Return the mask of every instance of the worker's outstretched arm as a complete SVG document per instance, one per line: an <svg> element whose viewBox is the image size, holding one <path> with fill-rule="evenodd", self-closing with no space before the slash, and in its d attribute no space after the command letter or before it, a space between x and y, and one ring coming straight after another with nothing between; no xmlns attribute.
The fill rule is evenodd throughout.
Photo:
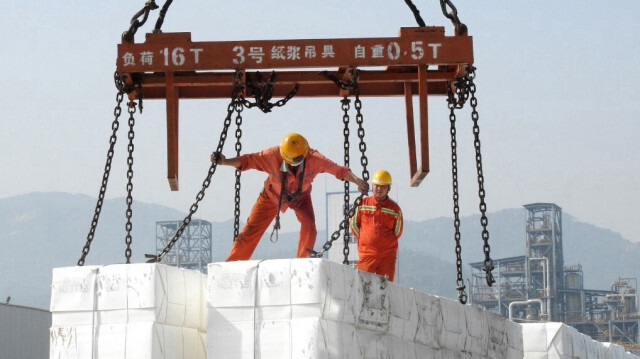
<svg viewBox="0 0 640 359"><path fill-rule="evenodd" d="M211 155L211 161L212 163L216 163L220 165L232 166L238 169L240 168L241 164L240 160L236 157L227 159L222 153L214 152Z"/></svg>
<svg viewBox="0 0 640 359"><path fill-rule="evenodd" d="M367 182L360 178L356 176L350 171L344 176L344 179L357 185L360 192L365 195L368 193L369 186Z"/></svg>

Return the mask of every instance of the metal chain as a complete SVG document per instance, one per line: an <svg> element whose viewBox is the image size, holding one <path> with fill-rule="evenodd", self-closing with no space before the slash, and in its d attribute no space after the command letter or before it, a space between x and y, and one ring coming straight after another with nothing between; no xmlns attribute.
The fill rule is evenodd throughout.
<svg viewBox="0 0 640 359"><path fill-rule="evenodd" d="M130 42L133 41L135 34L140 27L147 21L150 11L157 9L158 7L154 0L150 0L146 2L144 7L135 14L132 18L130 22L130 27L122 36L123 39ZM142 20L138 19L142 16Z"/></svg>
<svg viewBox="0 0 640 359"><path fill-rule="evenodd" d="M451 99L455 98L450 93L448 104L450 111L449 119L450 121L451 148L452 177L453 197L454 228L455 230L454 236L455 242L456 263L457 273L457 281L458 299L461 304L466 304L467 300L467 295L465 291L465 287L462 274L461 239L460 229L459 208L458 174L457 157L457 148L456 129L455 125L456 119L455 110L456 106L456 102Z"/></svg>
<svg viewBox="0 0 640 359"><path fill-rule="evenodd" d="M326 252L332 247L332 243L336 241L340 237L340 232L348 230L348 222L350 218L352 218L356 210L361 204L364 194L360 194L354 201L353 206L349 209L348 214L348 218L343 219L339 225L338 230L334 231L329 240L323 245L323 249L319 252L317 252L312 249L306 249L310 253L310 257L321 258L325 252Z"/></svg>
<svg viewBox="0 0 640 359"><path fill-rule="evenodd" d="M476 164L478 184L479 188L478 192L479 198L479 208L481 213L482 237L484 242L483 249L485 255L484 266L487 284L490 288L495 281L491 272L494 269L493 262L490 256L489 233L487 229L488 223L488 219L486 215L486 209L484 183L484 179L482 166L481 145L479 135L480 131L478 123L479 117L477 110L476 87L474 82L475 76L475 67L469 66L467 78L470 97L470 103L472 110L471 115L473 122L474 145L476 156Z"/></svg>
<svg viewBox="0 0 640 359"><path fill-rule="evenodd" d="M196 197L196 201L191 206L188 214L184 219L182 224L166 247L157 255L146 254L145 257L148 258L147 263L151 263L160 262L165 255L171 250L185 229L189 224L194 213L197 211L199 202L204 198L205 191L210 185L212 176L215 172L217 168L217 162L212 162L207 175L203 182L202 187ZM227 115L225 118L222 132L221 132L219 141L215 153L222 153L223 148L232 119L232 116L237 107L242 104L242 100L237 95L243 91L243 85L241 81L241 75L236 73L234 80L234 89L232 93L231 101L227 108Z"/></svg>
<svg viewBox="0 0 640 359"><path fill-rule="evenodd" d="M366 144L364 141L365 132L363 126L363 116L361 111L362 105L359 95L359 87L357 82L359 71L352 72L353 86L355 97L354 105L356 109L356 121L358 125L358 129L357 133L360 140L359 147L361 153L362 177L365 182L368 182L369 177L369 173L367 169L368 159L365 153L366 149ZM353 216L356 210L361 204L364 194L361 193L355 200L353 206L349 209L348 218L343 219L339 226L339 229L332 234L330 239L323 245L323 249L318 253L311 249L306 250L314 257L320 257L331 248L333 242L337 240L342 230L347 231L348 229L348 222Z"/></svg>
<svg viewBox="0 0 640 359"><path fill-rule="evenodd" d="M235 198L234 200L235 204L234 211L234 231L233 240L235 241L239 233L240 223L240 201L241 179L241 172L236 169L235 172ZM237 114L236 117L235 122L237 126L235 134L236 139L235 148L237 156L240 156L242 147L241 140L242 132L241 128L242 122L242 117L241 113L243 110L242 97L240 94L235 104L235 110Z"/></svg>
<svg viewBox="0 0 640 359"><path fill-rule="evenodd" d="M337 78L337 77L330 73L326 70L320 72L320 74L326 77L337 85L340 89L345 90L354 90L356 86L356 83L352 81L344 81Z"/></svg>
<svg viewBox="0 0 640 359"><path fill-rule="evenodd" d="M450 19L455 28L456 32L458 35L462 34L466 34L468 30L465 24L461 23L457 13L457 9L450 0L440 0L441 9L444 16ZM451 12L447 12L447 7L451 7Z"/></svg>
<svg viewBox="0 0 640 359"><path fill-rule="evenodd" d="M405 0L405 3L408 5L412 12L417 22L420 27L425 27L426 25L420 14L419 10L417 8L413 3L411 0Z"/></svg>
<svg viewBox="0 0 640 359"><path fill-rule="evenodd" d="M269 78L265 82L262 78L262 74L259 72L256 73L256 77L250 82L247 76L247 87L251 90L256 102L253 103L243 98L243 105L248 108L257 107L265 113L271 112L272 107L282 107L297 94L299 88L299 84L295 84L293 88L284 98L273 103L269 102L272 97L274 88L273 81L276 75L274 70Z"/></svg>
<svg viewBox="0 0 640 359"><path fill-rule="evenodd" d="M91 244L93 240L98 223L108 183L112 161L114 153L114 148L117 141L117 131L119 127L119 120L122 110L121 105L124 98L124 93L125 84L123 83L119 74L115 71L114 76L114 81L118 92L116 96L116 101L117 103L114 109L114 120L112 123L112 133L109 140L109 147L102 180L96 205L86 243L82 250L82 254L77 263L78 266L83 266L85 262L86 257L89 253Z"/></svg>
<svg viewBox="0 0 640 359"><path fill-rule="evenodd" d="M131 237L132 224L131 220L132 216L132 207L133 199L132 195L133 185L132 181L133 177L133 156L134 146L133 142L134 138L134 127L135 123L134 114L136 110L136 105L134 102L130 102L128 108L129 116L129 122L128 120L129 128L128 137L129 141L128 146L128 153L127 162L128 166L127 175L127 179L128 179L126 188L127 190L126 205L127 203L126 216L127 220L125 226L126 232L127 232L125 240L126 246L125 255L127 264L130 264L130 260L132 252L131 250L132 236Z"/></svg>
<svg viewBox="0 0 640 359"><path fill-rule="evenodd" d="M350 132L349 127L350 118L348 112L350 108L350 100L345 96L341 101L341 107L343 111L343 119L344 127L343 131L344 139L344 166L349 167L350 163L350 149L349 136ZM344 220L348 221L349 219L348 215L350 203L349 181L344 181L344 201L343 210ZM343 234L344 242L344 247L343 251L344 257L343 264L349 264L349 241L350 235L348 230L345 230Z"/></svg>
<svg viewBox="0 0 640 359"><path fill-rule="evenodd" d="M153 32L156 33L160 33L161 31L161 27L164 21L164 18L168 9L171 4L173 0L167 0L163 6L161 10Z"/></svg>
<svg viewBox="0 0 640 359"><path fill-rule="evenodd" d="M362 107L362 103L359 96L359 88L356 84L355 93L355 99L354 104L356 111L356 122L358 126L357 134L360 140L359 144L359 148L361 153L361 157L360 161L363 169L362 172L362 179L367 183L369 179L369 172L367 168L368 163L368 159L366 155L366 144L364 140L365 132L363 125L363 116L361 111Z"/></svg>

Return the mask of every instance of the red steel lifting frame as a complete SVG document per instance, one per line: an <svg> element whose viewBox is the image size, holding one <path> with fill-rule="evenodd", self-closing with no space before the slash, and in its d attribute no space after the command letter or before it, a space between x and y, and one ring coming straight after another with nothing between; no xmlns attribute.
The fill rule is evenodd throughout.
<svg viewBox="0 0 640 359"><path fill-rule="evenodd" d="M338 79L348 79L350 70L359 69L358 85L361 96L405 96L411 186L418 186L429 170L428 121L427 95L445 95L453 79L464 76L466 67L473 63L472 37L465 35L445 36L443 27L401 28L399 38L368 38L269 40L214 42L192 42L190 33L149 33L144 43L123 42L118 45L117 71L128 83L132 78L142 86L145 99L166 99L167 117L167 141L168 179L171 190L178 190L178 99L219 98L231 98L235 71L243 71L249 77L249 70L262 71L265 78L278 69L274 82L273 98L285 97L295 84L300 84L296 97L344 97L350 93L341 89L318 69L322 69ZM418 168L413 109L413 94L419 96L420 164ZM128 95L132 100L136 96L135 92Z"/></svg>

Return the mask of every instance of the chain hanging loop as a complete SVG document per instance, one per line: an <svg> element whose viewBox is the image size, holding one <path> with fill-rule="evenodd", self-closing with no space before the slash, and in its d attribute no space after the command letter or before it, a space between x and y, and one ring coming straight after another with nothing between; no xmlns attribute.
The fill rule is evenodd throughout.
<svg viewBox="0 0 640 359"><path fill-rule="evenodd" d="M416 6L415 6L411 0L404 0L407 5L411 10L417 22L420 27L424 27L427 25L426 24L422 18L419 11Z"/></svg>
<svg viewBox="0 0 640 359"><path fill-rule="evenodd" d="M349 136L350 132L349 127L350 118L348 112L350 108L350 100L345 96L341 101L341 107L343 111L343 119L344 127L343 131L344 139L344 166L349 167L350 163L350 149ZM343 214L345 222L349 220L348 216L350 204L350 190L349 181L344 181L344 195ZM349 246L350 238L350 234L348 230L345 230L343 234L344 244L343 253L344 257L343 264L349 264L349 254L350 250Z"/></svg>
<svg viewBox="0 0 640 359"><path fill-rule="evenodd" d="M158 19L157 19L155 27L153 31L155 33L162 33L161 28L164 21L164 19L169 7L171 4L173 0L167 0L160 11Z"/></svg>
<svg viewBox="0 0 640 359"><path fill-rule="evenodd" d="M292 89L284 98L273 103L270 102L273 95L274 85L274 80L277 75L274 70L268 79L264 80L261 73L258 71L255 75L250 77L247 74L247 88L250 89L255 99L253 103L243 98L243 103L246 108L258 107L262 112L266 113L271 112L273 107L282 107L291 99L295 96L299 88L299 84L296 83Z"/></svg>
<svg viewBox="0 0 640 359"><path fill-rule="evenodd" d="M204 198L205 192L211 183L211 179L217 168L217 162L212 162L207 175L197 196L182 224L166 247L158 255L146 254L145 257L148 258L147 263L153 263L160 262L165 255L170 251L191 221L191 218L198 208L200 201ZM227 108L227 114L224 121L223 127L215 153L217 157L221 154L227 137L228 130L232 121L233 114L238 106L243 104L239 95L244 90L244 86L242 82L242 75L237 72L234 76L234 88L231 96L231 100Z"/></svg>
<svg viewBox="0 0 640 359"><path fill-rule="evenodd" d="M235 144L236 156L240 156L242 148L241 140L242 132L241 127L243 119L241 114L243 110L243 97L242 93L237 93L237 99L234 104L236 115L235 122L237 127L235 132L236 142ZM239 233L240 223L240 203L241 181L241 171L235 169L235 181L234 214L234 231L233 240L235 241Z"/></svg>
<svg viewBox="0 0 640 359"><path fill-rule="evenodd" d="M86 243L82 250L82 254L77 263L78 266L83 266L85 262L86 257L89 253L91 244L94 238L102 208L110 174L111 166L114 154L114 148L117 141L117 132L119 128L119 120L122 110L121 105L123 101L125 92L124 91L126 86L123 82L119 73L115 71L114 76L115 85L118 91L116 97L116 105L114 109L114 119L112 123L112 133L109 140L109 148L107 152L107 157L98 197Z"/></svg>
<svg viewBox="0 0 640 359"><path fill-rule="evenodd" d="M474 144L478 185L479 205L479 209L481 213L482 237L484 243L483 247L483 251L485 255L484 266L483 271L485 271L487 285L490 287L496 282L491 272L494 268L493 262L490 256L489 233L487 228L488 224L488 219L486 215L487 208L485 201L484 178L482 165L481 144L479 135L480 131L478 123L479 117L477 109L476 87L474 82L475 76L475 67L471 66L467 69L467 80L470 96L470 103L472 110L471 115L473 123Z"/></svg>
<svg viewBox="0 0 640 359"><path fill-rule="evenodd" d="M466 25L461 22L458 16L456 8L450 0L440 0L441 9L444 16L451 20L451 21L454 26L456 35L465 35L468 33L468 29ZM451 12L447 12L447 7L451 8Z"/></svg>
<svg viewBox="0 0 640 359"><path fill-rule="evenodd" d="M455 96L452 92L451 86L449 88L448 107L450 111L449 119L450 123L451 147L452 178L453 198L454 230L457 276L456 282L458 293L458 299L461 304L466 304L467 300L467 295L465 291L465 287L462 273L461 238L460 230L459 207L458 169L457 160L456 118L455 110L458 105L458 101L455 100Z"/></svg>
<svg viewBox="0 0 640 359"><path fill-rule="evenodd" d="M150 11L157 9L158 7L154 0L150 0L146 2L144 7L135 14L132 18L130 22L130 27L127 31L122 34L122 39L128 42L133 42L135 34L140 27L147 21ZM142 20L138 19L142 16Z"/></svg>
<svg viewBox="0 0 640 359"><path fill-rule="evenodd" d="M361 157L360 161L363 168L362 173L362 178L367 183L369 179L369 173L367 169L368 159L366 156L366 144L364 140L365 132L363 126L362 104L359 95L359 87L357 82L359 77L359 71L351 69L351 74L352 82L348 83L339 80L332 75L325 71L321 73L333 81L338 86L343 89L352 89L355 96L354 106L356 110L356 121L358 125L358 129L357 133L360 140L359 147L361 153ZM334 231L330 238L323 246L321 251L317 252L312 249L307 249L311 257L319 258L332 247L332 243L338 239L341 231L348 231L349 221L354 215L356 210L361 204L365 194L360 193L349 210L347 216L340 222L338 230Z"/></svg>
<svg viewBox="0 0 640 359"><path fill-rule="evenodd" d="M126 245L125 256L127 265L131 263L130 259L132 253L131 249L132 239L131 230L132 232L132 224L131 220L132 216L132 208L133 198L132 194L133 188L133 156L134 146L133 142L135 134L134 133L134 129L135 121L134 114L136 110L136 106L135 102L130 102L128 106L129 119L128 123L129 125L128 140L129 138L127 163L128 167L127 172L127 183L126 188L127 192L126 203L127 204L126 215L127 220L125 225L126 233L125 241Z"/></svg>

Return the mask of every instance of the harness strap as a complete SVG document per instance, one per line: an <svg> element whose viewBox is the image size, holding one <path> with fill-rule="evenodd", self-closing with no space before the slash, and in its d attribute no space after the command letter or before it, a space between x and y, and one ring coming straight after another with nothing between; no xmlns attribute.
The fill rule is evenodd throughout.
<svg viewBox="0 0 640 359"><path fill-rule="evenodd" d="M285 186L286 182L286 178L287 172L286 170L281 171L281 188L278 203L274 226L270 238L270 242L274 243L278 241L278 231L280 228L280 213L281 205L283 201L284 196L285 202L289 203L299 197L302 192L302 186L304 178L305 165L304 161L301 165L302 167L300 175L299 173L298 187L295 193L291 193L287 191ZM275 233L275 241L273 238Z"/></svg>

